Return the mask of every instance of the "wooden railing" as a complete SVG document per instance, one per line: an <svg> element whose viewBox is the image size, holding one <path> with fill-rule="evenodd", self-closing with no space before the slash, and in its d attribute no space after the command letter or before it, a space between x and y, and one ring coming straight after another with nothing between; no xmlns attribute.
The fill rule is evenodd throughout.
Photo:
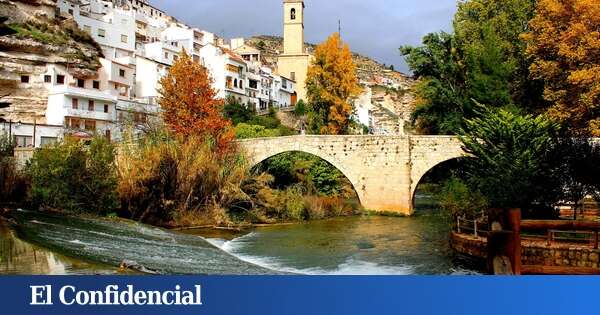
<svg viewBox="0 0 600 315"><path fill-rule="evenodd" d="M598 249L600 244L600 222L586 221L549 220L523 220L521 223L521 239L532 240L546 241L548 246L555 244L566 243L588 244L595 249ZM489 235L488 219L486 217L470 220L463 216L456 218L456 231L461 234L468 235L472 235L476 237L485 237Z"/></svg>
<svg viewBox="0 0 600 315"><path fill-rule="evenodd" d="M544 234L537 235L533 234L525 234L521 233L523 238L530 239L545 239L548 245L562 242L573 243L587 243L595 249L598 249L599 245L600 222L588 221L549 220L523 220L521 223L521 230L544 232Z"/></svg>

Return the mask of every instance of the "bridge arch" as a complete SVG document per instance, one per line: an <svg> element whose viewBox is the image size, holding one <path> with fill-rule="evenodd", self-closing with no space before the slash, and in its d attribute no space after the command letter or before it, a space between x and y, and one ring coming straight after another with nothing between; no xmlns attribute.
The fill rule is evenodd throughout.
<svg viewBox="0 0 600 315"><path fill-rule="evenodd" d="M450 166L449 171L455 165L449 165L453 162L457 162L459 163L464 160L469 158L463 155L462 156L450 157L433 165L419 177L416 174L415 179L414 186L411 190L411 199L414 207L415 204L417 191L420 184L422 184L428 175L432 174L433 171L438 170L442 167L446 165Z"/></svg>
<svg viewBox="0 0 600 315"><path fill-rule="evenodd" d="M274 153L267 155L262 156L259 158L252 159L249 167L253 168L266 161L272 158L285 153L305 153L317 157L330 164L338 170L341 174L347 178L355 192L358 197L360 203L362 204L361 196L356 188L355 181L354 183L348 174L348 171L344 170L342 164L338 163L334 159L323 154L317 154L317 152L308 152L314 150L275 150Z"/></svg>
<svg viewBox="0 0 600 315"><path fill-rule="evenodd" d="M359 190L358 179L355 175L356 172L350 169L340 159L335 152L333 154L323 150L323 146L317 145L313 143L308 143L301 141L297 141L296 137L281 137L277 138L264 138L238 141L246 151L250 166L252 168L269 159L284 153L293 152L299 152L313 155L325 161L330 164L343 174L347 178L358 197L360 203L363 204L363 196Z"/></svg>

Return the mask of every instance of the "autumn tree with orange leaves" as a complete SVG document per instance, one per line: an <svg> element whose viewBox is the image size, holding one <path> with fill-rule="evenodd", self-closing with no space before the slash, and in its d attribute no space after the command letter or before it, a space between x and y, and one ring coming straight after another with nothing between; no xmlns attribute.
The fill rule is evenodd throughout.
<svg viewBox="0 0 600 315"><path fill-rule="evenodd" d="M600 137L600 0L538 0L537 5L537 14L530 22L530 31L522 36L528 43L527 53L534 59L530 69L534 78L543 80L545 85L544 98L552 104L549 111L550 116L558 120L573 131L577 131L592 136Z"/></svg>
<svg viewBox="0 0 600 315"><path fill-rule="evenodd" d="M231 122L222 116L223 101L217 97L217 93L211 86L212 80L208 70L190 57L186 52L182 51L178 59L173 65L165 76L160 80L159 103L163 111L162 116L166 127L172 132L179 136L186 138L192 136L200 137L214 142L216 148L221 152L227 151L234 136L231 126Z"/></svg>
<svg viewBox="0 0 600 315"><path fill-rule="evenodd" d="M348 45L343 43L338 33L334 33L323 43L317 46L314 55L314 59L309 68L306 82L307 94L309 103L308 110L308 126L311 133L340 135L348 133L354 108L350 101L360 93L360 88L356 74L351 52Z"/></svg>

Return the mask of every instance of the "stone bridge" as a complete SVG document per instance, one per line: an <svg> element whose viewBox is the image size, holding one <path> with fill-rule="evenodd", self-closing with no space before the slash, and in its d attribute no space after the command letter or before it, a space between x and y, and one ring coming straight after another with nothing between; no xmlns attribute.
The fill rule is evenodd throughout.
<svg viewBox="0 0 600 315"><path fill-rule="evenodd" d="M265 138L242 140L238 142L246 152L253 166L269 158L282 153L294 151L310 153L327 161L341 171L350 181L354 187L362 204L366 209L383 212L392 212L410 216L413 212L413 200L416 187L423 176L436 165L465 155L460 140L453 136L291 136L289 137Z"/></svg>

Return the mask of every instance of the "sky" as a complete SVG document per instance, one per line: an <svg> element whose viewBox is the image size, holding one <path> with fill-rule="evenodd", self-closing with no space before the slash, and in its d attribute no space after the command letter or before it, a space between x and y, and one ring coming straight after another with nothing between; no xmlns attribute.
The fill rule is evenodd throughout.
<svg viewBox="0 0 600 315"><path fill-rule="evenodd" d="M451 19L456 11L456 0L305 0L305 38L307 42L318 44L323 41L332 33L338 31L338 20L341 20L343 38L355 52L365 55L388 65L392 64L397 70L408 73L408 68L398 49L401 45L419 45L423 36L428 33L442 30L451 31ZM195 26L226 38L249 37L256 35L283 35L283 0L150 0L150 3L189 25Z"/></svg>

